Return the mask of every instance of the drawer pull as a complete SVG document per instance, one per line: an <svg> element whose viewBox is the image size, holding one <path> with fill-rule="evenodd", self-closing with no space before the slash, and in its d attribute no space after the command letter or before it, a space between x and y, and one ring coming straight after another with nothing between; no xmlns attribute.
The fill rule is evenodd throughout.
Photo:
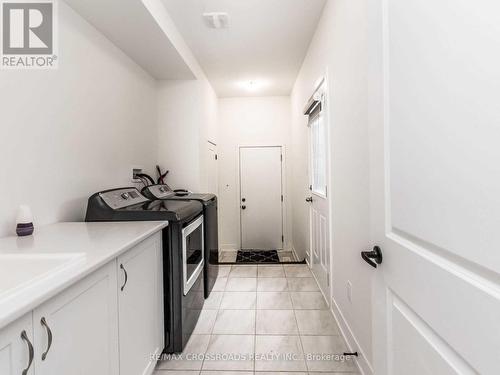
<svg viewBox="0 0 500 375"><path fill-rule="evenodd" d="M23 330L21 334L21 337L23 341L25 341L28 347L29 353L29 358L27 368L22 371L22 375L26 375L28 372L32 364L34 357L34 351L33 346L27 335L26 331Z"/></svg>
<svg viewBox="0 0 500 375"><path fill-rule="evenodd" d="M48 339L48 343L46 351L43 353L41 357L42 361L46 361L45 360L47 357L47 355L52 345L52 338L53 340L52 332L46 321L45 317L42 317L40 322L43 327L45 327L47 333Z"/></svg>
<svg viewBox="0 0 500 375"><path fill-rule="evenodd" d="M125 278L124 283L121 287L121 291L123 291L127 283L128 279L128 274L124 266L122 265L124 264L120 264L120 269L122 269L124 273Z"/></svg>

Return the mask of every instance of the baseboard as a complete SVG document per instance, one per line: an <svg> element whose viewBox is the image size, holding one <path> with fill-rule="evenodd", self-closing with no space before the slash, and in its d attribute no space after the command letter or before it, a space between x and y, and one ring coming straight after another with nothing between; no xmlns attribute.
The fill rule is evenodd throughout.
<svg viewBox="0 0 500 375"><path fill-rule="evenodd" d="M158 363L161 362L156 358L160 358L162 354L162 349L158 348L157 348L152 356L152 358L150 362L143 372L143 374L141 375L153 375L154 372Z"/></svg>
<svg viewBox="0 0 500 375"><path fill-rule="evenodd" d="M363 350L350 327L345 319L338 306L334 298L332 298L331 303L331 311L335 319L343 337L346 342L348 347L350 351L357 351L359 355L356 359L357 366L362 375L373 375L373 369L371 365L366 358L366 356Z"/></svg>

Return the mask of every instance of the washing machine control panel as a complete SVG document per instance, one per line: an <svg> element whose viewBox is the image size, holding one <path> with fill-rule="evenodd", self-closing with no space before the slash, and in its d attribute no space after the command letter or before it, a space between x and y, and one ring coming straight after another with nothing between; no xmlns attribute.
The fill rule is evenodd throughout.
<svg viewBox="0 0 500 375"><path fill-rule="evenodd" d="M142 195L137 189L133 188L126 188L122 189L118 189L106 192L99 193L100 196L108 206L114 209L120 209L129 206L142 203L150 201Z"/></svg>
<svg viewBox="0 0 500 375"><path fill-rule="evenodd" d="M155 185L151 186L146 187L149 191L155 198L160 199L164 199L175 196L176 194L170 190L169 189L166 185Z"/></svg>

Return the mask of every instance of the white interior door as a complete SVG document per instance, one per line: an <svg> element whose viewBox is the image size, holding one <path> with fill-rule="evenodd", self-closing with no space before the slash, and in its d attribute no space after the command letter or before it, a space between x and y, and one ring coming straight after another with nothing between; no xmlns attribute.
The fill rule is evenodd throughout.
<svg viewBox="0 0 500 375"><path fill-rule="evenodd" d="M217 146L210 142L208 142L207 153L207 165L208 193L218 194L218 167L217 163L218 161L217 150Z"/></svg>
<svg viewBox="0 0 500 375"><path fill-rule="evenodd" d="M282 147L240 147L240 190L241 234L241 249L267 250L283 248L282 194Z"/></svg>
<svg viewBox="0 0 500 375"><path fill-rule="evenodd" d="M327 301L330 301L330 285L329 281L330 275L330 266L329 201L327 181L328 181L329 158L328 149L328 134L325 104L324 100L322 105L318 105L314 111L309 115L310 151L310 186L311 196L306 199L310 204L310 262L312 270ZM322 97L323 86L315 93Z"/></svg>
<svg viewBox="0 0 500 375"><path fill-rule="evenodd" d="M372 129L372 176L373 196L372 202L374 243L382 248L384 261L374 272L374 361L376 373L385 375L440 374L500 374L500 146L500 111L498 91L500 84L500 50L499 3L486 0L471 1L454 1L372 0L370 33L372 52L371 88L376 95L370 106L370 118L375 120Z"/></svg>

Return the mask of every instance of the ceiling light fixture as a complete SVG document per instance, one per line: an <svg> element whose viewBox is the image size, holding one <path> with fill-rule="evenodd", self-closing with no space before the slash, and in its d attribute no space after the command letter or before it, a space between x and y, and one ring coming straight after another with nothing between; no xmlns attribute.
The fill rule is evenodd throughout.
<svg viewBox="0 0 500 375"><path fill-rule="evenodd" d="M229 16L227 13L223 12L208 12L210 13L205 13L204 12L203 17L208 27L216 29L220 29L227 28L229 23Z"/></svg>
<svg viewBox="0 0 500 375"><path fill-rule="evenodd" d="M247 80L238 82L237 85L241 88L245 89L247 91L254 92L269 86L269 82L264 80L258 80L252 79L254 80Z"/></svg>

